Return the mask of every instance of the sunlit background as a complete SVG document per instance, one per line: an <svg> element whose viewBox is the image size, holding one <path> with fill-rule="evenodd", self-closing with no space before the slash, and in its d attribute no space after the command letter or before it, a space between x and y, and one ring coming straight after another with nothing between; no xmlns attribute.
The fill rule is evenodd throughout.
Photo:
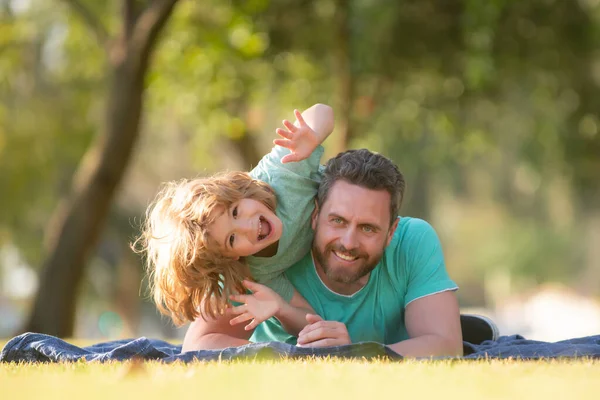
<svg viewBox="0 0 600 400"><path fill-rule="evenodd" d="M336 129L325 145L327 158L344 149L365 147L391 157L405 174L409 186L401 214L427 219L440 234L450 275L461 286L458 294L463 311L487 314L499 324L501 334L520 334L530 339L553 340L600 333L600 0L346 0L208 0L179 1L161 34L145 80L144 110L139 140L96 246L84 270L77 297L74 337L102 340L123 337L181 338L185 328L176 329L158 314L148 296L141 259L129 249L147 207L162 181L207 174L224 169L250 170L269 148L282 119L317 102L332 104L336 113ZM107 123L105 111L113 53L98 44L104 34L117 38L121 22L119 1L76 0L0 0L0 337L10 337L25 327L36 291L46 283L38 277L53 238L50 227L60 201L70 194L72 180L82 158Z"/></svg>

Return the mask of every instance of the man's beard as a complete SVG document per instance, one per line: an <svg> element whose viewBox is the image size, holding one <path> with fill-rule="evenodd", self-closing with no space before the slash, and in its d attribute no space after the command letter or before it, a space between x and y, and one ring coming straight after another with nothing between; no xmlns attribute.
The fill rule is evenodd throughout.
<svg viewBox="0 0 600 400"><path fill-rule="evenodd" d="M354 283L371 272L378 264L383 254L385 248L384 246L379 254L369 260L369 255L364 253L359 253L356 251L348 251L342 245L328 244L323 252L320 251L314 240L312 249L314 257L327 277L333 281L344 284L349 284ZM342 252L354 257L358 257L357 261L363 261L358 270L353 273L350 269L340 268L334 270L328 262L327 255L335 251Z"/></svg>

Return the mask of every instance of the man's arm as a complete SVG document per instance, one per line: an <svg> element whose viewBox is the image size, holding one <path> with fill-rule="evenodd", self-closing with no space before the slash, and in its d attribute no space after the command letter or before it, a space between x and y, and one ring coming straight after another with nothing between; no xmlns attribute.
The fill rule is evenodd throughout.
<svg viewBox="0 0 600 400"><path fill-rule="evenodd" d="M227 312L224 316L220 316L214 319L209 318L205 321L201 316L194 321L189 326L184 339L182 349L182 353L188 351L214 349L220 349L230 347L241 346L250 343L248 340L253 331L245 331L243 325L230 325L231 316Z"/></svg>
<svg viewBox="0 0 600 400"><path fill-rule="evenodd" d="M405 322L409 336L412 338L387 346L404 357L458 356L463 353L459 311L458 303L454 292L446 291L414 300L406 307ZM320 317L309 314L307 320L309 324L298 334L298 345L305 347L320 347L345 345L351 343L347 328L343 323L334 321L323 321Z"/></svg>
<svg viewBox="0 0 600 400"><path fill-rule="evenodd" d="M287 332L295 336L307 325L306 314L314 314L315 312L310 305L298 291L294 289L294 294L290 302L290 303L283 302L278 312L275 316L280 322L286 331Z"/></svg>
<svg viewBox="0 0 600 400"><path fill-rule="evenodd" d="M458 302L454 291L446 291L417 299L407 305L405 312L405 323L410 339L387 346L405 357L452 356L463 355L462 337Z"/></svg>
<svg viewBox="0 0 600 400"><path fill-rule="evenodd" d="M397 261L404 255L406 261L405 268L401 268L402 264L397 263L398 279L407 279L407 290L405 300L405 325L410 339L388 346L392 349L406 357L451 356L462 354L462 338L459 309L455 293L456 285L447 274L441 243L433 227L425 221L416 219L411 219L402 245L396 248Z"/></svg>

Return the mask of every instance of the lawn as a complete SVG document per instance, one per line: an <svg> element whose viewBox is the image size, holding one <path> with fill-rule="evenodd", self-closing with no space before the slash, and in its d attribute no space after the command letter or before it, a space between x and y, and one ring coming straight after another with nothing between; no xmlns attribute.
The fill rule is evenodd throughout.
<svg viewBox="0 0 600 400"><path fill-rule="evenodd" d="M125 398L162 399L199 399L268 398L309 400L313 398L370 400L407 398L414 399L522 399L598 399L600 391L600 361L583 360L577 361L519 362L511 361L451 362L447 361L429 362L408 361L396 363L383 361L374 362L329 360L278 361L276 362L237 362L178 364L165 365L157 362L135 363L88 364L84 363L32 365L0 364L0 387L3 398L36 399L71 398L80 396L89 399Z"/></svg>

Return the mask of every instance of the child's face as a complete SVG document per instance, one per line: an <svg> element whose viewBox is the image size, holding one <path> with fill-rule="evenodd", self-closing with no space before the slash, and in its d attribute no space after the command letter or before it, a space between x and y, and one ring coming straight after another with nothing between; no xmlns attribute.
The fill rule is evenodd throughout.
<svg viewBox="0 0 600 400"><path fill-rule="evenodd" d="M208 229L209 234L216 240L224 255L235 259L256 254L270 245L278 241L282 234L282 222L270 209L261 202L251 199L243 199L226 209L222 207L215 212L220 213Z"/></svg>

